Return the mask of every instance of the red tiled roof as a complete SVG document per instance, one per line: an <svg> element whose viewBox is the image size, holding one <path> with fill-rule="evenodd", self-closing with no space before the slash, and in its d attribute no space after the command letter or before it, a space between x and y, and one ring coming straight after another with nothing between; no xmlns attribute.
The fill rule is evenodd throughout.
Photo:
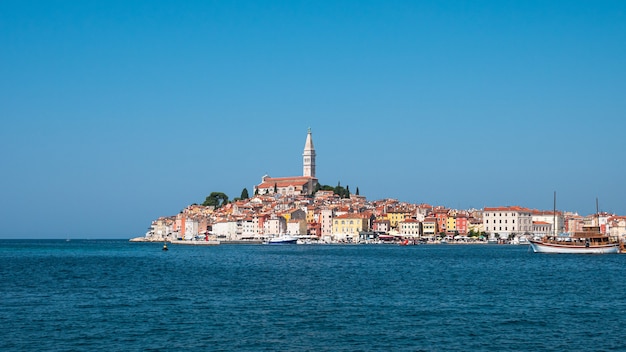
<svg viewBox="0 0 626 352"><path fill-rule="evenodd" d="M518 211L528 212L532 211L528 208L526 208L518 206L510 206L506 207L486 207L485 206L484 211Z"/></svg>
<svg viewBox="0 0 626 352"><path fill-rule="evenodd" d="M259 189L263 189L272 188L275 186L280 188L292 186L302 186L308 183L308 179L306 180L300 180L278 181L274 181L261 183L258 187Z"/></svg>
<svg viewBox="0 0 626 352"><path fill-rule="evenodd" d="M365 217L361 214L357 213L347 213L334 217L337 219L362 219Z"/></svg>

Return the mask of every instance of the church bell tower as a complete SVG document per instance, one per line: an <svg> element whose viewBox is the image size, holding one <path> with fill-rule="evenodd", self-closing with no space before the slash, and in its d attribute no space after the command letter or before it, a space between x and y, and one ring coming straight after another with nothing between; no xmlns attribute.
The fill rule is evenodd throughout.
<svg viewBox="0 0 626 352"><path fill-rule="evenodd" d="M308 127L308 131L304 149L303 156L303 176L307 177L311 177L315 178L315 152L313 144L312 137L311 129Z"/></svg>

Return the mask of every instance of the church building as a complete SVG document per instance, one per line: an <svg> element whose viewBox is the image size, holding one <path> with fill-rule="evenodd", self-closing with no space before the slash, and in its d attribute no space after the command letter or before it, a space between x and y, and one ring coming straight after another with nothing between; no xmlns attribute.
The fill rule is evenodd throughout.
<svg viewBox="0 0 626 352"><path fill-rule="evenodd" d="M315 160L316 156L313 144L311 131L309 127L306 139L303 155L303 176L281 177L274 178L267 175L263 176L261 184L254 187L256 194L262 195L267 194L300 195L311 195L318 183L318 180L315 176Z"/></svg>

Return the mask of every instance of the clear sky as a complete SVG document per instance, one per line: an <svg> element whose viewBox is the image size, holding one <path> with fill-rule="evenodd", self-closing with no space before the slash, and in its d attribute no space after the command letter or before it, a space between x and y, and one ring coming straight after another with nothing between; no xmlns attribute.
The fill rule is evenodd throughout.
<svg viewBox="0 0 626 352"><path fill-rule="evenodd" d="M587 214L595 212L595 198L599 199L600 209L626 216L626 1L65 1L4 1L0 2L0 211L1 215L0 238L127 238L143 235L154 218L176 214L189 204L202 202L211 191L225 192L231 199L252 188L265 173L275 177L301 175L306 128L311 127L317 155L317 175L322 184L347 186L372 200L386 198L458 208L515 205L552 210L553 191L557 191L557 208Z"/></svg>

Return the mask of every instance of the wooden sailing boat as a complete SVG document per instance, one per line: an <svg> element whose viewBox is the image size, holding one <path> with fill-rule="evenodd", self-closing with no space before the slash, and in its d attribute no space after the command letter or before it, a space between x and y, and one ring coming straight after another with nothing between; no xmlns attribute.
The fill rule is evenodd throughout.
<svg viewBox="0 0 626 352"><path fill-rule="evenodd" d="M571 236L558 236L556 226L556 191L554 194L554 219L553 234L544 236L541 240L530 240L531 247L535 253L567 253L574 254L583 253L596 254L619 253L620 249L620 241L616 238L604 234L600 232L598 202L596 198L596 213L595 220L590 224L583 226L583 231L574 232Z"/></svg>

